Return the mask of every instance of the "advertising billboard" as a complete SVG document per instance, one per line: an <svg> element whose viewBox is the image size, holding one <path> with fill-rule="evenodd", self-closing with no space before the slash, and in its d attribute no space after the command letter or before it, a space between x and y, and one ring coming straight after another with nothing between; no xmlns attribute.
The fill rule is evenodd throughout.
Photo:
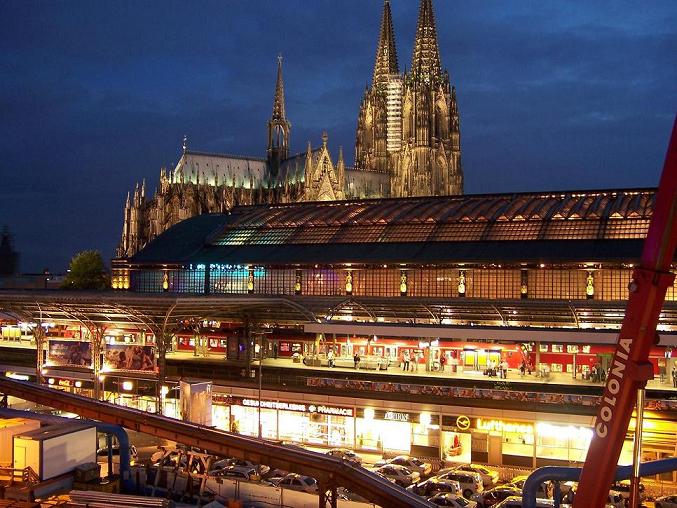
<svg viewBox="0 0 677 508"><path fill-rule="evenodd" d="M146 346L122 344L112 344L106 346L104 358L104 369L107 371L136 371L153 372L156 368L156 358L153 346Z"/></svg>
<svg viewBox="0 0 677 508"><path fill-rule="evenodd" d="M180 396L181 418L185 421L207 426L212 426L212 382L204 382L192 383L180 381Z"/></svg>
<svg viewBox="0 0 677 508"><path fill-rule="evenodd" d="M92 368L92 359L91 344L87 342L64 340L49 340L48 357L48 364L55 366L71 366Z"/></svg>

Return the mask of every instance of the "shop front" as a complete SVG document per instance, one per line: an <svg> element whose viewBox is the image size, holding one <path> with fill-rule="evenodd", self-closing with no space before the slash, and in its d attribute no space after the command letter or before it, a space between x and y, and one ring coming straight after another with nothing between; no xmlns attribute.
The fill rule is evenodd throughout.
<svg viewBox="0 0 677 508"><path fill-rule="evenodd" d="M153 377L145 377L135 376L129 373L109 373L106 375L101 375L100 379L103 389L103 394L104 400L117 405L141 410L153 413L157 412L157 406L159 395L157 392L157 380Z"/></svg>
<svg viewBox="0 0 677 508"><path fill-rule="evenodd" d="M337 406L269 400L261 400L248 398L227 396L215 393L212 398L212 408L213 422L217 428L245 435L258 437L260 424L260 435L267 439L324 447L353 447L354 439L354 408Z"/></svg>
<svg viewBox="0 0 677 508"><path fill-rule="evenodd" d="M92 370L86 371L74 371L61 369L43 368L42 373L43 378L48 387L67 392L88 397L94 397L95 391L95 382Z"/></svg>

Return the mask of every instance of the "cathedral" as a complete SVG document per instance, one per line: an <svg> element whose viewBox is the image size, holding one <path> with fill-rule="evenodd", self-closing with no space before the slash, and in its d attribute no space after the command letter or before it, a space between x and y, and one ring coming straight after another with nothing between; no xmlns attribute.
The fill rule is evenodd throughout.
<svg viewBox="0 0 677 508"><path fill-rule="evenodd" d="M432 0L420 0L411 70L400 74L390 2L385 0L371 86L366 89L360 105L356 133L354 168L346 165L341 146L334 162L329 149L327 132L322 133L322 145L314 149L309 142L305 153L290 154L289 145L291 124L286 115L282 60L279 56L271 117L267 125L268 139L266 157L236 156L201 152L190 149L185 136L180 158L173 169L161 169L158 187L152 197L147 194L146 183L137 184L133 194L128 193L125 205L122 237L115 256L123 259L132 256L157 236L178 222L202 213L223 213L238 205L310 201L463 194L463 175L461 167L459 118L455 89L451 86L448 72L442 69L432 4Z"/></svg>

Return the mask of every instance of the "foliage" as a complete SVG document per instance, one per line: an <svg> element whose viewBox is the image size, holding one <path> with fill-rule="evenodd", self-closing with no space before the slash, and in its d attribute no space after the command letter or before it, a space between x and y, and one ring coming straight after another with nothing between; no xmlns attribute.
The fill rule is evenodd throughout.
<svg viewBox="0 0 677 508"><path fill-rule="evenodd" d="M92 250L80 252L73 257L70 263L69 271L61 288L70 289L106 289L110 284L108 275L101 255L98 251Z"/></svg>

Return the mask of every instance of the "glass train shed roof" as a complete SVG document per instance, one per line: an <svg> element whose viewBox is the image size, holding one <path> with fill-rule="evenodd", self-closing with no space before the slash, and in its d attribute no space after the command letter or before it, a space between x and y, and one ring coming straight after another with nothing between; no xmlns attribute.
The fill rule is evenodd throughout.
<svg viewBox="0 0 677 508"><path fill-rule="evenodd" d="M655 189L607 190L378 199L234 207L227 215L201 216L185 221L167 231L133 258L137 262L177 262L190 260L256 262L262 259L284 262L377 261L397 261L401 256L419 258L431 246L440 251L440 256L449 259L446 247L453 245L457 258L471 259L519 258L527 241L539 256L571 258L574 252L566 253L567 249L581 249L583 258L633 258L639 255L642 240L647 233L653 209ZM422 261L436 261L425 254ZM327 255L327 246L331 246L332 256Z"/></svg>

